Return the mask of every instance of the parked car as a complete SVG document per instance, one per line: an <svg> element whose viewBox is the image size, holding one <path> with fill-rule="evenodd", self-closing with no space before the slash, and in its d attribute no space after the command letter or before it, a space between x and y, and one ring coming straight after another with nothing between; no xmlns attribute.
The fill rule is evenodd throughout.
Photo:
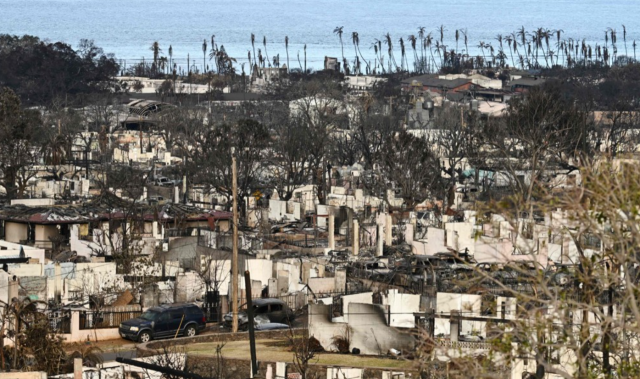
<svg viewBox="0 0 640 379"><path fill-rule="evenodd" d="M165 198L161 196L150 196L148 199L148 203L151 204L157 204L165 201Z"/></svg>
<svg viewBox="0 0 640 379"><path fill-rule="evenodd" d="M206 326L206 318L202 310L196 304L168 304L157 307L150 308L139 317L125 321L119 325L119 332L121 337L144 343L154 339L173 337L177 335L191 337L202 331Z"/></svg>
<svg viewBox="0 0 640 379"><path fill-rule="evenodd" d="M255 321L259 319L268 319L270 323L283 324L289 324L295 320L295 314L284 301L277 299L256 299L252 301L254 313L254 324L258 324ZM248 326L248 316L246 311L239 311L238 316L238 325L240 329L246 329ZM224 323L226 327L231 327L233 316L231 312L224 315Z"/></svg>
<svg viewBox="0 0 640 379"><path fill-rule="evenodd" d="M386 263L374 260L367 260L365 261L359 261L352 263L347 272L357 277L369 279L376 281L386 281L392 273L394 271L387 267Z"/></svg>
<svg viewBox="0 0 640 379"><path fill-rule="evenodd" d="M173 180L163 176L160 176L156 177L153 183L157 186L174 186L179 185L181 184L181 180Z"/></svg>

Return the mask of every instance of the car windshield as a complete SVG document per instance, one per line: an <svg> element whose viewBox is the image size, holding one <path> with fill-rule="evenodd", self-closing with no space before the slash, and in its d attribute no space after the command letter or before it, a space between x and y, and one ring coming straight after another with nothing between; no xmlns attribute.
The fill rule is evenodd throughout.
<svg viewBox="0 0 640 379"><path fill-rule="evenodd" d="M157 317L159 313L160 312L152 311L146 311L139 317L142 319L149 321L154 321Z"/></svg>

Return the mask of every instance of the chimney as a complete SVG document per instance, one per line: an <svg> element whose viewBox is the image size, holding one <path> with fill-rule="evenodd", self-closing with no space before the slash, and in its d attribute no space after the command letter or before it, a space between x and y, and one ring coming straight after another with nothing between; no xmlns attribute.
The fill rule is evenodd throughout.
<svg viewBox="0 0 640 379"><path fill-rule="evenodd" d="M377 245L376 256L381 257L383 254L384 240L383 236L384 232L384 228L383 225L379 224L377 226Z"/></svg>
<svg viewBox="0 0 640 379"><path fill-rule="evenodd" d="M353 236L352 251L353 255L359 255L359 226L358 222L355 218L353 221Z"/></svg>
<svg viewBox="0 0 640 379"><path fill-rule="evenodd" d="M334 236L335 228L335 217L331 209L330 208L328 219L329 217L328 226L328 248L332 250L335 249L335 234Z"/></svg>
<svg viewBox="0 0 640 379"><path fill-rule="evenodd" d="M83 379L83 363L82 358L74 358L74 379Z"/></svg>

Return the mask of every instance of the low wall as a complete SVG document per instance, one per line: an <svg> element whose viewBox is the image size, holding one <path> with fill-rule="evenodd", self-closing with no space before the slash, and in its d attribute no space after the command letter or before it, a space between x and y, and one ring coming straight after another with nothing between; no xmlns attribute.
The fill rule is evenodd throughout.
<svg viewBox="0 0 640 379"><path fill-rule="evenodd" d="M120 338L118 327L112 328L98 328L80 329L80 311L71 311L70 333L60 334L65 342L82 342L90 340L97 341L116 339Z"/></svg>
<svg viewBox="0 0 640 379"><path fill-rule="evenodd" d="M7 373L0 373L0 379L47 379L47 373L43 372L11 372Z"/></svg>
<svg viewBox="0 0 640 379"><path fill-rule="evenodd" d="M105 340L117 339L121 338L119 332L118 328L102 328L100 329L93 329L79 330L74 334L62 335L65 336L69 336L69 340L65 338L66 341L71 342L80 342L90 340L100 341Z"/></svg>
<svg viewBox="0 0 640 379"><path fill-rule="evenodd" d="M227 377L246 378L250 378L250 362L247 360L224 358L224 366L223 370ZM362 368L363 372L362 379L378 379L383 378L383 372L405 372L405 378L419 378L419 370L416 368L407 369L387 368L389 369L377 368ZM193 368L195 373L205 376L211 373L208 371L198 372L198 367L215 367L218 363L215 357L189 356L187 360L187 366ZM310 363L307 373L307 378L327 378L327 369L335 366L329 366L321 364ZM273 370L273 377L275 377L276 362L259 361L259 376L262 377L266 374L268 364L271 365ZM286 363L286 369L288 373L293 373L298 371L292 363Z"/></svg>

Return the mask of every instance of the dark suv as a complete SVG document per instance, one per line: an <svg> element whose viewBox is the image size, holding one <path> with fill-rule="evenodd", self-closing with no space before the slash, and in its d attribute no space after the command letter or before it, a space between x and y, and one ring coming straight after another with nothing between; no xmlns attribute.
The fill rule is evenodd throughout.
<svg viewBox="0 0 640 379"><path fill-rule="evenodd" d="M153 339L173 337L179 335L192 337L202 330L206 327L206 319L202 310L196 304L168 304L157 307L150 308L139 317L125 321L119 325L119 332L121 337L144 343Z"/></svg>

